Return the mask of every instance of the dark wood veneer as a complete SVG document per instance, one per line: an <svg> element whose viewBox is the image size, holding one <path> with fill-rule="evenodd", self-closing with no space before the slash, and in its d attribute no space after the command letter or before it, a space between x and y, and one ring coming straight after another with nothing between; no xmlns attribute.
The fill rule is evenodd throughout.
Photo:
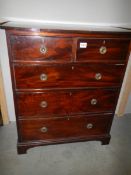
<svg viewBox="0 0 131 175"><path fill-rule="evenodd" d="M31 61L29 60L36 61L55 62L68 62L72 60L72 50L73 42L71 38L52 37L48 37L32 36L22 36L12 35L10 38L12 53L12 58L13 60L26 61ZM41 53L40 49L42 48L47 48L46 53Z"/></svg>
<svg viewBox="0 0 131 175"><path fill-rule="evenodd" d="M82 90L84 91L78 90L71 90L65 91L67 90L55 92L53 91L41 93L17 93L16 96L16 103L18 107L18 116L22 117L23 118L29 118L36 117L40 116L44 118L47 117L59 117L65 115L69 116L70 115L77 114L92 113L109 112L113 112L115 107L114 108L114 103L116 103L119 91L114 89L105 90L99 89L94 89L90 90ZM40 105L42 101L46 101L47 105L44 109ZM91 103L92 98L97 100L97 104L93 105ZM74 104L76 105L71 105Z"/></svg>
<svg viewBox="0 0 131 175"><path fill-rule="evenodd" d="M90 60L91 61L97 60L98 61L102 61L108 60L108 62L113 61L123 60L122 61L126 60L126 57L129 46L130 40L126 40L104 39L79 39L77 45L77 56L76 60L86 62ZM101 54L100 52L100 48L103 46L107 48L107 52L105 54ZM87 43L87 48L80 48L80 43L82 42L83 44L83 42Z"/></svg>
<svg viewBox="0 0 131 175"><path fill-rule="evenodd" d="M93 31L75 31L59 30L37 29L28 29L7 27L6 32L8 47L12 81L14 99L16 115L18 135L18 142L17 147L19 155L20 154L26 153L27 149L37 146L52 144L74 142L79 141L98 140L102 142L102 144L108 144L110 140L110 130L117 102L128 60L131 47L130 41L131 39L131 32L105 32L101 31L97 32ZM104 45L108 48L106 54L99 54L99 48ZM87 48L79 48L80 42L88 42ZM47 80L43 81L39 78L42 73L47 74ZM48 104L46 108L41 108L40 103L45 100ZM48 51L44 54L40 52L40 48L45 46ZM102 77L97 81L95 77L96 73L100 73ZM97 99L96 105L91 105L91 99ZM47 131L44 133L40 132L42 127L47 127ZM92 124L93 128L87 129L87 124Z"/></svg>
<svg viewBox="0 0 131 175"><path fill-rule="evenodd" d="M20 129L21 135L21 141L28 141L33 140L31 141L38 140L54 140L68 138L76 138L74 137L83 138L87 138L89 134L91 136L98 135L107 134L109 125L112 119L113 118L107 115L108 116L87 116L89 117L83 116L78 116L67 118L68 117L62 118L55 118L45 119L23 120L19 120ZM41 130L42 127L46 127L47 128L47 132L43 133ZM89 124L92 123L93 125L94 126L90 129L87 128L88 123Z"/></svg>
<svg viewBox="0 0 131 175"><path fill-rule="evenodd" d="M120 86L121 84L121 78L122 80L124 74L123 69L125 67L124 65L102 64L97 63L95 64L89 63L87 64L71 64L53 65L33 64L14 64L14 72L16 89L33 89L54 88L60 88L91 87L111 87ZM43 73L47 75L47 80L43 81L40 79L40 75L43 74ZM97 73L101 73L102 77L100 80L96 80L95 76Z"/></svg>

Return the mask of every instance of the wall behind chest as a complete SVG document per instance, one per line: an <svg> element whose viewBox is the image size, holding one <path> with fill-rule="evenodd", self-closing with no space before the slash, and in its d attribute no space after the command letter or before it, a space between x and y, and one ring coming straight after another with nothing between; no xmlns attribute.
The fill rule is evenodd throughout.
<svg viewBox="0 0 131 175"><path fill-rule="evenodd" d="M5 93L7 104L9 119L11 121L15 121L15 116L14 107L13 98L12 87L10 75L9 61L8 57L7 46L5 32L4 30L0 30L0 66L2 73L3 77L3 81L4 85Z"/></svg>
<svg viewBox="0 0 131 175"><path fill-rule="evenodd" d="M126 25L131 26L131 11L130 9L131 5L131 1L129 0L109 0L111 1L105 0L95 0L97 1L83 0L79 1L79 0L48 0L41 0L37 1L31 0L24 0L20 1L16 0L0 0L0 17L7 18L14 18L26 20L32 19L33 20L41 20L54 21L61 22L82 23L96 24L119 25L124 24Z"/></svg>

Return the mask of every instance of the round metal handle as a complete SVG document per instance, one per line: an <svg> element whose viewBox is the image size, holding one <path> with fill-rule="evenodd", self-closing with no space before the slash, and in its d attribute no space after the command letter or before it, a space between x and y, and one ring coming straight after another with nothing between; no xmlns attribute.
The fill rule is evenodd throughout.
<svg viewBox="0 0 131 175"><path fill-rule="evenodd" d="M40 80L45 81L49 78L48 77L47 75L43 73L43 74L40 75Z"/></svg>
<svg viewBox="0 0 131 175"><path fill-rule="evenodd" d="M41 132L46 133L48 130L48 128L46 127L42 127L40 130Z"/></svg>
<svg viewBox="0 0 131 175"><path fill-rule="evenodd" d="M98 80L100 80L102 78L102 74L100 73L96 73L95 75L95 79Z"/></svg>
<svg viewBox="0 0 131 175"><path fill-rule="evenodd" d="M45 46L41 46L40 48L40 52L43 54L46 54L47 52L47 48Z"/></svg>
<svg viewBox="0 0 131 175"><path fill-rule="evenodd" d="M97 99L92 99L91 101L91 105L96 105L97 103Z"/></svg>
<svg viewBox="0 0 131 175"><path fill-rule="evenodd" d="M101 46L99 50L100 54L105 54L107 52L107 48L105 46Z"/></svg>
<svg viewBox="0 0 131 175"><path fill-rule="evenodd" d="M86 125L87 129L92 129L93 128L93 124L91 123L89 123Z"/></svg>
<svg viewBox="0 0 131 175"><path fill-rule="evenodd" d="M46 101L42 101L40 104L40 105L42 108L46 108L48 105Z"/></svg>

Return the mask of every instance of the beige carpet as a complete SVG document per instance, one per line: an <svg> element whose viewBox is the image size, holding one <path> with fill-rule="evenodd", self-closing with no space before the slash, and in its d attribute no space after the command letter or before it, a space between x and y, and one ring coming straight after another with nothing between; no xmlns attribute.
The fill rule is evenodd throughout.
<svg viewBox="0 0 131 175"><path fill-rule="evenodd" d="M17 138L16 129L15 123L12 123L6 126L0 128L0 175L131 175L131 115L127 115L126 117L120 118L115 118L112 128L111 133L112 137L111 141L109 145L103 146L98 142L87 142L66 144L54 145L39 147L28 150L28 154L22 155L17 155L16 150L16 142Z"/></svg>

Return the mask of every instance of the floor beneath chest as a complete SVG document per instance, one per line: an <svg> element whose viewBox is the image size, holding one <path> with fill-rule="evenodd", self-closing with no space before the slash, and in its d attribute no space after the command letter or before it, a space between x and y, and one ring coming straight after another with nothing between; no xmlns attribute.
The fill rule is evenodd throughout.
<svg viewBox="0 0 131 175"><path fill-rule="evenodd" d="M13 122L6 126L0 128L0 174L3 175L30 175L28 174L35 175L86 175L119 175L131 175L131 113L122 118L115 117L112 128L111 133L111 137L112 135L111 141L109 145L102 146L100 142L87 142L66 144L54 145L40 147L36 147L28 150L28 153L24 155L17 155L16 148L17 135L16 130L16 126Z"/></svg>

